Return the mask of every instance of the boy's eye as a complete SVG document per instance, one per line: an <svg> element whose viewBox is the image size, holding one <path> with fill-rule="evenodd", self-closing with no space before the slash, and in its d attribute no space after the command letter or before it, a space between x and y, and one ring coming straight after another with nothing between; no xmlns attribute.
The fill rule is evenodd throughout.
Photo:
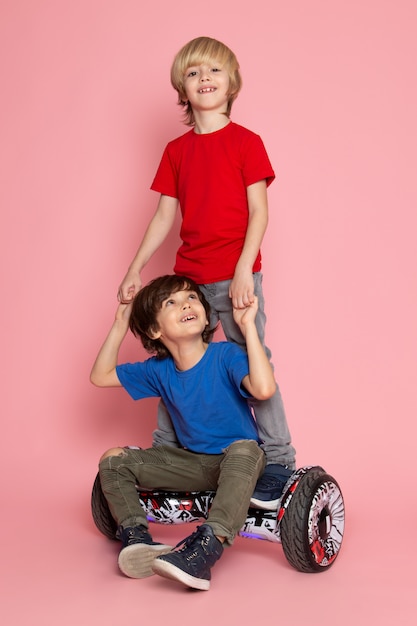
<svg viewBox="0 0 417 626"><path fill-rule="evenodd" d="M222 70L219 68L214 68L213 67L212 72L219 72Z"/></svg>
<svg viewBox="0 0 417 626"><path fill-rule="evenodd" d="M187 74L187 77L192 77L196 75L198 73L194 70L191 71L190 70Z"/></svg>

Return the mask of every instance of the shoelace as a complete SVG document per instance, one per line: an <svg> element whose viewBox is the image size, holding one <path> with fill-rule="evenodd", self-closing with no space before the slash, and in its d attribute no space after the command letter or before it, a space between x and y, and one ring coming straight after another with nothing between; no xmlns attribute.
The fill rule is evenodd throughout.
<svg viewBox="0 0 417 626"><path fill-rule="evenodd" d="M128 533L127 541L127 545L131 545L131 542L135 542L142 541L148 539L148 533L146 530L136 529L134 530L130 530Z"/></svg>
<svg viewBox="0 0 417 626"><path fill-rule="evenodd" d="M197 536L201 534L200 527L197 527L197 528L191 535L184 539L179 542L174 548L174 550L179 552L183 552L191 546L197 538ZM182 546L181 548L179 547ZM178 550L176 549L179 548Z"/></svg>

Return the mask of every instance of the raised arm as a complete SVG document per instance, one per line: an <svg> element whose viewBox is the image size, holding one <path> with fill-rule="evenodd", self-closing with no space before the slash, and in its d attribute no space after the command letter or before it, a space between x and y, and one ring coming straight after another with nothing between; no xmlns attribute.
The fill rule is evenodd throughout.
<svg viewBox="0 0 417 626"><path fill-rule="evenodd" d="M129 328L129 320L131 305L125 304L119 304L113 324L97 356L90 375L90 379L93 384L99 387L115 387L121 385L116 373L116 366L118 362L118 356L121 345Z"/></svg>
<svg viewBox="0 0 417 626"><path fill-rule="evenodd" d="M120 302L125 303L131 302L136 294L140 289L142 285L140 273L146 264L163 242L167 236L173 225L178 205L178 199L161 194L156 211L148 226L141 243L133 260L130 265L128 270L118 289L118 298Z"/></svg>
<svg viewBox="0 0 417 626"><path fill-rule="evenodd" d="M246 390L255 398L259 400L265 400L273 396L276 390L276 383L271 365L259 338L255 323L255 319L258 308L258 299L255 295L253 303L244 309L240 309L234 308L233 313L234 318L245 338L249 363L249 375L244 378L242 383Z"/></svg>
<svg viewBox="0 0 417 626"><path fill-rule="evenodd" d="M248 209L249 213L248 224L243 248L240 257L236 266L234 276L230 285L229 296L231 297L233 306L237 308L243 308L249 305L253 301L254 293L254 284L252 270L264 236L268 221L268 210L266 181L262 180L251 185L247 189Z"/></svg>

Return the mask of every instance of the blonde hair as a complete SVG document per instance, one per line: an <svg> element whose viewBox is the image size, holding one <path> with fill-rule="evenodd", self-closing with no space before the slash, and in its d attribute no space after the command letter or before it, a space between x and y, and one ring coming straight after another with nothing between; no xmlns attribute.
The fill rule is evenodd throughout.
<svg viewBox="0 0 417 626"><path fill-rule="evenodd" d="M227 46L218 40L207 37L198 37L187 43L177 54L174 59L171 69L171 83L178 94L178 104L184 108L184 123L192 127L195 123L193 112L186 95L184 81L187 68L204 63L209 64L215 62L228 70L229 74L229 96L226 113L229 118L233 102L241 89L242 81L236 56Z"/></svg>

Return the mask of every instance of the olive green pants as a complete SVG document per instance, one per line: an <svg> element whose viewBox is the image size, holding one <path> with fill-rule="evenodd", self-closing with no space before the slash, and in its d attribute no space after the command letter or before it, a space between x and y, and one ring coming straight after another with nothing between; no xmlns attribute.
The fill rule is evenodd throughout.
<svg viewBox="0 0 417 626"><path fill-rule="evenodd" d="M245 521L250 501L255 485L265 466L265 454L254 440L241 440L232 443L222 454L211 455L194 453L184 449L167 446L160 446L144 450L138 449L124 448L121 454L104 458L99 465L101 485L113 517L119 525L126 527L140 525L148 526L145 512L139 501L136 486L148 489L161 489L183 491L216 490L216 494L211 507L207 521L212 528L215 535L224 537L230 545Z"/></svg>

